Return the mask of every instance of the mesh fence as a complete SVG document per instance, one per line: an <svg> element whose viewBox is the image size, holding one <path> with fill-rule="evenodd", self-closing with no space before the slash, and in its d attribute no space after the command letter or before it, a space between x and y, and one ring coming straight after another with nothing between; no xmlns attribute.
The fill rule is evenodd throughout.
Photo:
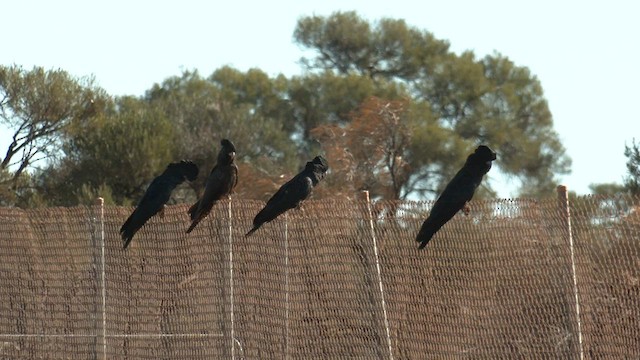
<svg viewBox="0 0 640 360"><path fill-rule="evenodd" d="M28 210L0 207L0 359L30 359L146 359L385 358L389 359L456 358L638 358L640 351L640 217L637 199L621 197L581 197L570 202L570 217L562 200L500 200L472 202L470 215L459 214L437 233L425 250L418 252L414 238L432 202L311 201L261 228L249 238L243 238L262 202L235 199L217 204L211 214L190 234L184 234L188 224L187 205L168 206L163 217L155 216L138 232L128 250L122 250L118 230L133 208L101 206Z"/></svg>

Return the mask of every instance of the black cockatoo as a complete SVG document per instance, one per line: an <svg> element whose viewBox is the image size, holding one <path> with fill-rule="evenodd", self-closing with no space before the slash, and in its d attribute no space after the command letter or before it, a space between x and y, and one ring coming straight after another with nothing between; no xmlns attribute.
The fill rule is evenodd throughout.
<svg viewBox="0 0 640 360"><path fill-rule="evenodd" d="M490 169L492 165L492 161L496 160L496 153L492 151L489 147L481 145L473 153L469 155L464 165L447 185L435 203L428 218L424 221L416 238L416 241L421 243L419 249L424 248L435 233L471 200L483 177Z"/></svg>
<svg viewBox="0 0 640 360"><path fill-rule="evenodd" d="M224 138L221 142L221 148L217 157L217 163L211 171L207 179L204 192L202 196L196 203L192 205L188 211L192 222L186 233L190 233L195 228L199 222L207 216L216 202L224 197L228 197L237 184L238 178L238 169L234 162L236 150L232 142Z"/></svg>
<svg viewBox="0 0 640 360"><path fill-rule="evenodd" d="M194 181L197 177L199 171L197 165L190 161L183 160L179 162L169 164L163 173L154 179L147 189L144 195L133 212L122 226L120 232L124 243L122 248L127 248L136 232L154 215L163 210L164 206L170 198L172 191L185 180Z"/></svg>
<svg viewBox="0 0 640 360"><path fill-rule="evenodd" d="M309 197L313 189L324 177L328 169L328 164L325 158L319 155L315 157L312 161L307 162L304 169L281 187L268 201L264 208L256 215L253 221L253 228L244 236L249 236L265 223L273 220L280 215L288 210L299 206L303 201Z"/></svg>

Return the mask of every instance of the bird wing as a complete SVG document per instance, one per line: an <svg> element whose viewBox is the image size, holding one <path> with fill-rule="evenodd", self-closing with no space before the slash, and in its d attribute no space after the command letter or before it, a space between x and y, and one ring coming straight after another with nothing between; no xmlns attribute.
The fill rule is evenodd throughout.
<svg viewBox="0 0 640 360"><path fill-rule="evenodd" d="M447 185L433 207L430 213L430 217L434 216L438 218L446 218L445 222L455 215L472 197L477 186L472 176L465 171L465 169L461 169Z"/></svg>
<svg viewBox="0 0 640 360"><path fill-rule="evenodd" d="M215 166L208 177L204 193L201 200L202 207L210 207L214 202L219 200L224 195L228 194L231 180L231 175L227 170L220 166Z"/></svg>
<svg viewBox="0 0 640 360"><path fill-rule="evenodd" d="M423 223L415 241L421 242L420 249L425 247L433 235L459 211L464 207L467 202L471 200L484 175L491 168L491 162L478 164L472 154L468 159L464 166L457 172L453 179L449 182L432 208L428 217Z"/></svg>
<svg viewBox="0 0 640 360"><path fill-rule="evenodd" d="M445 224L454 217L456 213L462 209L466 202L470 200L476 187L472 178L463 167L447 185L433 206L428 217L423 223L417 236L416 241L421 242L420 249L424 248L435 233Z"/></svg>
<svg viewBox="0 0 640 360"><path fill-rule="evenodd" d="M173 187L164 180L160 175L151 183L136 208L123 225L120 230L121 236L125 242L124 247L126 248L134 235L149 219L160 211L169 199Z"/></svg>
<svg viewBox="0 0 640 360"><path fill-rule="evenodd" d="M224 192L225 185L224 182L226 178L224 171L220 167L216 165L209 174L205 185L205 189L203 194L196 204L190 209L191 219L194 220L204 211L209 212L216 200L220 199Z"/></svg>
<svg viewBox="0 0 640 360"><path fill-rule="evenodd" d="M257 220L260 224L266 222L271 221L284 212L297 206L309 196L313 187L311 179L307 176L296 176L288 182L283 185L268 201L264 208L260 211L254 220L254 226Z"/></svg>
<svg viewBox="0 0 640 360"><path fill-rule="evenodd" d="M235 186L236 186L238 178L237 173L237 166L234 164L223 166L216 165L209 175L203 195L189 210L192 221L191 225L187 231L188 234L201 220L209 214L214 204L224 196L229 195Z"/></svg>

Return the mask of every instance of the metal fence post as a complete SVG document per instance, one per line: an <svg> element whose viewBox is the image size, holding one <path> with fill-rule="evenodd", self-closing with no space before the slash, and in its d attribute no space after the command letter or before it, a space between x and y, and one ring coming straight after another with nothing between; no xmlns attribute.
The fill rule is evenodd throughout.
<svg viewBox="0 0 640 360"><path fill-rule="evenodd" d="M372 214L370 197L369 196L369 192L365 190L362 193L363 197L366 202L367 209L367 213L373 244L379 289L381 298L381 304L383 313L385 329L389 355L389 359L393 360L394 359L393 355L391 338L390 333L390 328L386 308L386 304L384 294L384 289L381 274L381 268L378 251L376 235L375 234L373 214Z"/></svg>
<svg viewBox="0 0 640 360"><path fill-rule="evenodd" d="M572 272L573 286L577 329L578 335L578 342L579 358L584 360L583 342L581 324L581 320L579 296L578 290L574 243L572 231L570 208L569 205L568 190L565 185L559 185L557 188L558 198L563 224L566 228L570 251Z"/></svg>
<svg viewBox="0 0 640 360"><path fill-rule="evenodd" d="M94 274L97 285L96 292L96 300L94 310L95 348L93 358L97 359L99 353L102 353L101 359L106 359L106 303L105 268L105 241L104 218L104 199L101 197L97 197L92 213L92 233L93 260ZM102 347L100 350L98 338L102 339Z"/></svg>
<svg viewBox="0 0 640 360"><path fill-rule="evenodd" d="M288 237L288 217L286 212L285 214L285 230L284 234L285 266L285 343L284 358L288 360L289 346L289 260Z"/></svg>
<svg viewBox="0 0 640 360"><path fill-rule="evenodd" d="M230 290L230 330L231 360L235 359L235 340L234 298L234 289L233 266L233 240L232 233L233 235L232 220L232 213L231 200L229 197L228 204L228 225L229 236L228 240L229 248L229 274L230 278L229 282Z"/></svg>

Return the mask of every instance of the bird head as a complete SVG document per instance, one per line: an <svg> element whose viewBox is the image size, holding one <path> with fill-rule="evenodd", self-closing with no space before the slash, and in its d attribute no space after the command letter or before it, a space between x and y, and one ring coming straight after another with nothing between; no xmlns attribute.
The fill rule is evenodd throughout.
<svg viewBox="0 0 640 360"><path fill-rule="evenodd" d="M327 172L329 168L328 163L326 159L320 155L318 155L311 161L306 163L305 170L312 172L315 176L311 176L314 186L321 180L323 179Z"/></svg>
<svg viewBox="0 0 640 360"><path fill-rule="evenodd" d="M185 174L185 178L189 181L193 181L197 178L199 171L198 166L194 163L192 161L186 160L182 160L180 163L184 169L183 173Z"/></svg>
<svg viewBox="0 0 640 360"><path fill-rule="evenodd" d="M479 145L476 149L467 159L465 165L468 164L474 168L478 168L478 172L485 174L491 169L492 165L492 161L497 159L496 153L489 148L490 147L483 145Z"/></svg>
<svg viewBox="0 0 640 360"><path fill-rule="evenodd" d="M474 153L476 156L486 162L490 162L496 160L497 156L495 152L491 150L488 146L484 145L479 145L476 149Z"/></svg>
<svg viewBox="0 0 640 360"><path fill-rule="evenodd" d="M226 163L228 164L233 162L235 158L236 152L235 146L230 140L226 139L221 139L221 147L220 151L218 155L218 163Z"/></svg>
<svg viewBox="0 0 640 360"><path fill-rule="evenodd" d="M314 166L314 168L318 169L324 172L328 171L329 166L327 161L323 156L319 155L318 154L311 162Z"/></svg>
<svg viewBox="0 0 640 360"><path fill-rule="evenodd" d="M197 165L191 161L187 160L182 160L179 162L169 164L165 172L170 172L177 173L184 178L190 181L194 181L197 177L199 172L199 169Z"/></svg>

